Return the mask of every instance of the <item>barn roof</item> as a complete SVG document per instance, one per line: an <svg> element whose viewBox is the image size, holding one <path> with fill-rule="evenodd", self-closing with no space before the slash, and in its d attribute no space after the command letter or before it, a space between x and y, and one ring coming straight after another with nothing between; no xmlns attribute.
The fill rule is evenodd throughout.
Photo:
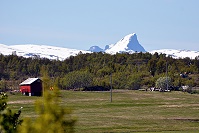
<svg viewBox="0 0 199 133"><path fill-rule="evenodd" d="M27 85L31 84L40 78L29 78L27 79L18 85Z"/></svg>

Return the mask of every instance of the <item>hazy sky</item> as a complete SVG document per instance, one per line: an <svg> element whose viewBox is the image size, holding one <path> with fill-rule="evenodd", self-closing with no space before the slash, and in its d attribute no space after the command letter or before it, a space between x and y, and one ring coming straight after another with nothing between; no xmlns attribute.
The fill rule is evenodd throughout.
<svg viewBox="0 0 199 133"><path fill-rule="evenodd" d="M109 44L115 43L128 34L135 32L141 45L148 51L158 49L168 48L173 49L180 49L195 50L199 51L199 0L0 0L0 42L7 45L20 44L43 44L86 50L90 48L90 46L97 45L103 48Z"/></svg>

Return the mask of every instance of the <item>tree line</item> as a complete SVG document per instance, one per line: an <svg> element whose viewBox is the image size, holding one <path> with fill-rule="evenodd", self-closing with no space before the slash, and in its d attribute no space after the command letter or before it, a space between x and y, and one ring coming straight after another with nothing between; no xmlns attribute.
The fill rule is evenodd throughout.
<svg viewBox="0 0 199 133"><path fill-rule="evenodd" d="M184 85L188 85L194 87L199 86L198 80L199 68L199 56L194 59L186 58L175 59L170 56L166 56L166 54L162 54L154 53L156 54L146 53L136 53L132 54L126 53L119 53L112 55L101 52L98 53L88 53L84 54L80 53L75 56L71 56L63 61L57 60L52 60L45 58L34 57L32 58L26 58L14 55L10 55L6 56L1 54L0 57L0 89L7 89L9 88L14 89L18 84L24 80L29 77L41 77L40 72L43 67L48 73L50 77L54 83L58 84L59 88L64 89L77 89L90 86L101 86L106 87L110 86L110 75L112 75L113 83L112 81L113 88L120 89L138 89L146 87L150 87L154 86L157 79L165 76L167 70L168 71L168 75L171 79L172 86L179 87Z"/></svg>

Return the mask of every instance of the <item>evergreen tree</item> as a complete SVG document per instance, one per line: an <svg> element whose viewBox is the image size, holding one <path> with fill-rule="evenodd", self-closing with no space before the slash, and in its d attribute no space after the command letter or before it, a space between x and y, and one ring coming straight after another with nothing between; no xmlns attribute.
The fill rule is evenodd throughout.
<svg viewBox="0 0 199 133"><path fill-rule="evenodd" d="M50 80L46 71L44 70L46 69L42 69L43 80L45 81L45 84L43 85L45 92L43 95L43 99L36 101L35 107L36 105L36 112L38 113L38 117L33 121L29 118L24 119L24 121L22 125L19 129L18 131L21 133L73 133L74 131L74 126L76 121L73 117L72 115L72 111L70 109L64 108L64 107L60 105L60 98L59 100L60 95L59 90L55 84L53 87L53 91L51 91L48 89L50 82Z"/></svg>
<svg viewBox="0 0 199 133"><path fill-rule="evenodd" d="M7 97L6 93L1 92L0 95L0 132L3 133L16 133L19 126L24 121L20 119L19 118L21 113L21 109L18 109L20 110L16 113L13 113L11 109L7 107Z"/></svg>

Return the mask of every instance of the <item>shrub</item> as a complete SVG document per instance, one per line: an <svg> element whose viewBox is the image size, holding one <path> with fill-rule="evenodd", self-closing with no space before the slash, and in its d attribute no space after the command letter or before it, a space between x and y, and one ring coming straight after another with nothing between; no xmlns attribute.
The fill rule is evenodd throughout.
<svg viewBox="0 0 199 133"><path fill-rule="evenodd" d="M168 88L166 87L170 87L171 85L171 78L169 77L162 77L158 78L155 84L156 88L158 88L162 90L163 91L164 91Z"/></svg>

